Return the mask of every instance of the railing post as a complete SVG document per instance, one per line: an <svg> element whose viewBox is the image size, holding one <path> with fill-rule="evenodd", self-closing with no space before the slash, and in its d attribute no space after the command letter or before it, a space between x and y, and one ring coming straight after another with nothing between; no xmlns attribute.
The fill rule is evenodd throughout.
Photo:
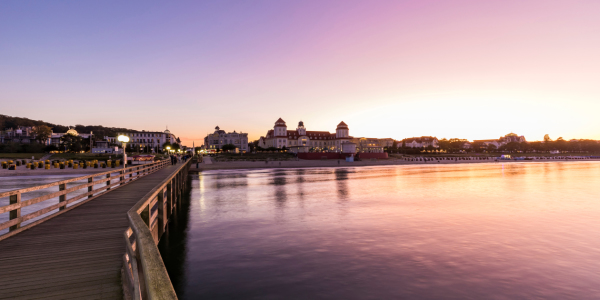
<svg viewBox="0 0 600 300"><path fill-rule="evenodd" d="M92 192L93 190L93 185L89 185L91 186L88 186L88 192ZM93 181L93 176L88 178L88 183L92 183ZM87 198L92 198L93 196L93 194L91 194L87 196L89 197Z"/></svg>
<svg viewBox="0 0 600 300"><path fill-rule="evenodd" d="M111 175L111 173L107 173L109 174L106 174L106 178L110 179L106 181L106 185L109 186L111 183L111 179L110 181ZM110 190L110 187L108 187L107 190Z"/></svg>
<svg viewBox="0 0 600 300"><path fill-rule="evenodd" d="M164 207L165 203L164 194L164 189L163 187L158 194L158 200L157 198L158 204L158 227L159 225L158 232L158 240L163 235L166 222L165 217Z"/></svg>
<svg viewBox="0 0 600 300"><path fill-rule="evenodd" d="M183 175L181 171L179 173L178 171L179 183L179 192L178 199L181 200L180 198L181 198L183 187L184 183L183 185Z"/></svg>
<svg viewBox="0 0 600 300"><path fill-rule="evenodd" d="M178 188L178 180L177 176L174 176L173 179L173 198L175 206L177 204L178 196L177 192Z"/></svg>
<svg viewBox="0 0 600 300"><path fill-rule="evenodd" d="M16 208L18 209L12 210L10 211L9 215L9 219L11 220L22 217L21 216L21 208ZM21 202L21 193L17 193L16 195L11 195L9 198L9 204L16 204ZM9 232L17 229L20 228L20 224L21 222L17 223L19 224L14 225L9 228Z"/></svg>
<svg viewBox="0 0 600 300"><path fill-rule="evenodd" d="M147 204L144 209L141 213L140 215L141 217L148 227L150 227L150 208L149 204Z"/></svg>
<svg viewBox="0 0 600 300"><path fill-rule="evenodd" d="M120 170L122 171L119 171L120 185L123 185L124 183L124 175L125 171L124 170Z"/></svg>
<svg viewBox="0 0 600 300"><path fill-rule="evenodd" d="M172 182L168 182L170 183L167 183L167 193L168 213L169 219L172 213L173 204L172 189Z"/></svg>
<svg viewBox="0 0 600 300"><path fill-rule="evenodd" d="M66 201L66 194L64 194L59 196L59 202L62 202ZM63 191L66 190L66 183L64 184L60 184L59 187L59 191ZM64 210L66 207L66 205L60 207L59 210Z"/></svg>

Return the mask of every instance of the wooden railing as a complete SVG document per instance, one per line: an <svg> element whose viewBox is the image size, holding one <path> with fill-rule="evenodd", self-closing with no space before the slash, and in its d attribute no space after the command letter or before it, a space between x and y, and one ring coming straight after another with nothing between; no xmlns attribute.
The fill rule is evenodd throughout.
<svg viewBox="0 0 600 300"><path fill-rule="evenodd" d="M124 232L125 248L125 253L123 257L124 284L127 290L125 294L134 299L178 299L169 277L157 245L160 238L165 231L170 216L179 203L186 184L186 180L191 160L183 164L169 177L143 197L135 206L128 211L128 216L130 227Z"/></svg>
<svg viewBox="0 0 600 300"><path fill-rule="evenodd" d="M148 174L150 174L162 168L170 163L167 159L148 164L134 166L126 168L93 174L38 186L0 193L0 199L9 197L9 205L0 206L0 214L9 213L9 220L0 224L0 231L9 228L9 231L5 234L0 236L0 241L38 224L91 200L107 192L113 188L126 184ZM58 198L59 202L27 213L26 215L21 215L22 209L31 205ZM58 187L58 191L53 192L24 201L21 200L24 194L51 188ZM44 215L58 209L58 211L52 214L23 226L20 225L24 222ZM87 188L87 192L68 198L69 194L85 188ZM83 183L76 186L67 188L67 184L87 179L87 183ZM70 206L67 205L80 200L80 202ZM106 183L99 187L95 187L95 185ZM111 181L118 178L117 182ZM102 179L94 179L99 176Z"/></svg>

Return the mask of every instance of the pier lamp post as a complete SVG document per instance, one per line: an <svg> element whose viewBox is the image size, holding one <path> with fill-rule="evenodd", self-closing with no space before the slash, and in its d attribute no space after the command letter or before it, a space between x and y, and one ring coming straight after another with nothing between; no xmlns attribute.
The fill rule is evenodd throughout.
<svg viewBox="0 0 600 300"><path fill-rule="evenodd" d="M129 137L124 135L119 135L118 137L118 141L122 142L123 152L124 163L123 164L124 170L125 168L127 163L126 150L126 143L129 142Z"/></svg>
<svg viewBox="0 0 600 300"><path fill-rule="evenodd" d="M171 147L170 146L166 146L167 152L167 154L169 154Z"/></svg>

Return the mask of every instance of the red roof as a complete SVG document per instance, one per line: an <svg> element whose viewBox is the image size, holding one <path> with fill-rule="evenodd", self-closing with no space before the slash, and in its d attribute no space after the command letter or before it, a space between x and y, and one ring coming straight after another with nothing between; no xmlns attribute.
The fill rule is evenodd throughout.
<svg viewBox="0 0 600 300"><path fill-rule="evenodd" d="M347 127L349 126L344 122L343 121L341 122L337 125L337 128L344 127L348 128Z"/></svg>
<svg viewBox="0 0 600 300"><path fill-rule="evenodd" d="M336 135L337 134L326 131L306 131L306 136L310 138L311 140L318 139L336 139ZM287 130L286 135L287 136L278 136L278 138L290 138L292 137L297 138L301 136L298 132L297 130ZM274 130L269 130L265 136L265 138L275 138L274 134ZM345 137L343 139L353 138L351 137Z"/></svg>
<svg viewBox="0 0 600 300"><path fill-rule="evenodd" d="M276 125L280 124L278 125L284 125L286 124L284 120L281 118L279 118L275 123Z"/></svg>

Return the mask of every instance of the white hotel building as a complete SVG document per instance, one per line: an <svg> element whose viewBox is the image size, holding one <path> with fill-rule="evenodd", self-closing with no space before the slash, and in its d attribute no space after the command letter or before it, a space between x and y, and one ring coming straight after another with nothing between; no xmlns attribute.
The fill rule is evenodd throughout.
<svg viewBox="0 0 600 300"><path fill-rule="evenodd" d="M273 147L281 149L285 148L294 153L303 153L308 152L312 149L319 151L324 150L332 152L349 152L350 148L356 149L356 144L352 142L353 138L349 134L349 129L347 124L342 121L337 126L335 134L327 131L307 131L304 126L304 122L300 121L296 130L288 130L285 121L280 118L275 123L274 128L268 131L266 135L260 137L258 147L265 148ZM346 146L347 149L342 149L342 146Z"/></svg>
<svg viewBox="0 0 600 300"><path fill-rule="evenodd" d="M115 145L122 145L116 138L120 135L124 135L129 137L128 145L130 145L134 148L143 148L147 146L159 152L163 151L162 146L164 143L169 142L170 144L179 143L179 139L167 129L163 132L144 131L138 132L118 132L116 137L105 137L105 140Z"/></svg>
<svg viewBox="0 0 600 300"><path fill-rule="evenodd" d="M212 150L221 149L224 145L231 144L236 146L240 152L244 152L248 151L248 134L240 132L233 131L228 133L216 126L214 133L207 135L204 139L204 148L207 150Z"/></svg>

